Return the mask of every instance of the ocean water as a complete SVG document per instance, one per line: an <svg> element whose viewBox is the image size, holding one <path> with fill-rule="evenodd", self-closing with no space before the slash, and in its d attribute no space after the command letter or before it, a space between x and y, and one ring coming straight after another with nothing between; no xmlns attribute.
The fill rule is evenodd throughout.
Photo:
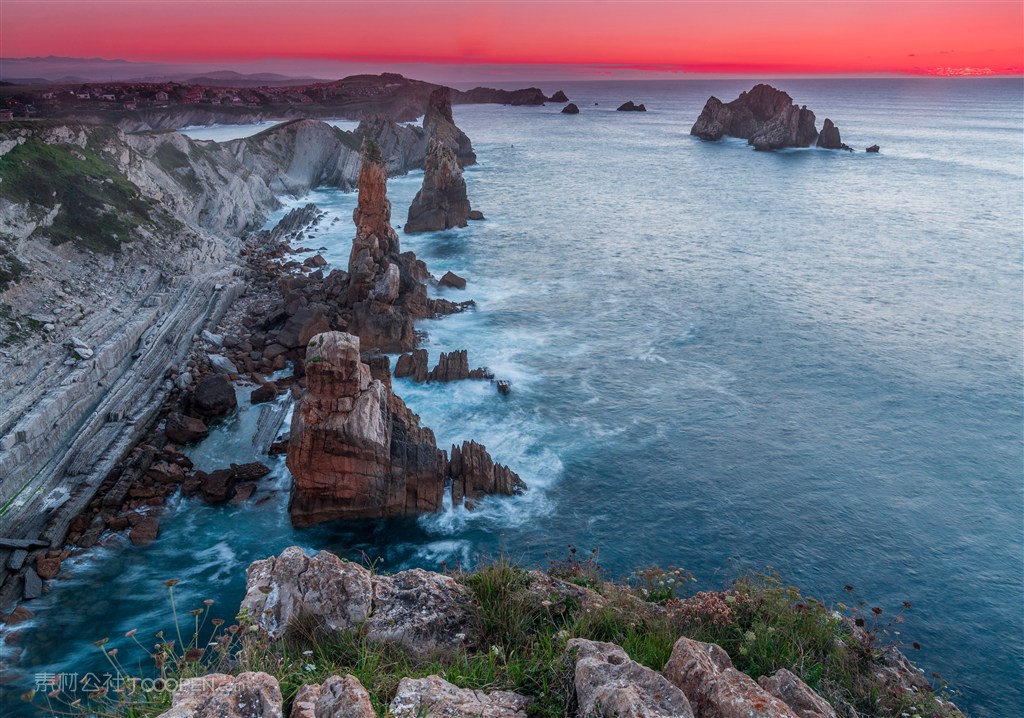
<svg viewBox="0 0 1024 718"><path fill-rule="evenodd" d="M475 311L421 324L431 357L457 347L514 384L507 398L483 381L424 386L396 379L395 388L445 445L475 438L531 485L524 497L485 500L474 513L459 509L415 520L343 523L296 532L285 514L289 477L279 456L259 495L271 498L239 509L180 500L162 521L160 538L148 549L131 548L121 536L69 561L18 644L26 653L3 693L4 700L32 687L36 673L104 670L92 640L170 625L162 580L179 577L178 605L189 608L210 597L221 615L232 616L244 591L244 566L292 544L374 561L384 570L472 563L502 553L531 565L596 547L602 564L616 577L651 563L685 565L704 588L719 587L741 571L771 568L825 602L850 601L843 588L891 613L911 601L900 638L923 646L912 658L946 678L972 716L1012 716L1024 713L1024 443L1022 435L1022 222L1024 218L1024 99L1021 80L914 80L777 81L800 103L837 122L847 143L859 149L878 143L880 155L806 150L756 154L741 141L701 142L687 133L709 94L732 100L749 80L564 84L580 115L561 116L559 107L456 106L456 122L472 137L480 162L465 172L471 200L488 218L461 230L400 237L439 276L450 269L470 280L466 291L436 290L454 299L475 298ZM332 215L304 244L344 267L352 238L353 195L320 189L309 198ZM253 411L242 401L243 411L192 452L198 467L211 469L249 457ZM390 181L394 224L402 224L422 175ZM616 113L626 99L647 104L648 113ZM215 139L242 135L246 128L217 128Z"/></svg>

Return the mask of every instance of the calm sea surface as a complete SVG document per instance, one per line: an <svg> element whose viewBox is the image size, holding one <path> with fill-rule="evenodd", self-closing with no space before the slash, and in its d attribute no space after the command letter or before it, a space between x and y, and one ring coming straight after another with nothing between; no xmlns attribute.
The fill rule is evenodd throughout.
<svg viewBox="0 0 1024 718"><path fill-rule="evenodd" d="M169 626L163 579L179 578L179 607L213 598L222 616L232 616L244 592L244 566L293 544L378 560L384 570L472 562L501 553L530 564L565 555L568 545L599 550L602 564L616 577L649 563L683 565L708 589L741 572L769 567L827 602L849 600L842 586L890 613L912 601L901 638L924 646L912 658L948 680L974 716L1021 716L1024 648L1022 393L1022 256L1024 103L1021 80L786 81L773 83L836 124L853 147L881 144L881 155L806 150L756 154L741 141L703 143L687 134L710 93L729 101L752 82L566 83L563 88L582 110L574 117L548 107L457 106L456 121L473 140L480 162L466 172L471 200L489 218L466 229L401 238L438 276L450 269L469 279L467 291L441 290L442 296L476 299L476 311L422 324L431 356L459 347L515 385L506 399L485 383L419 386L398 379L396 389L445 444L475 438L529 482L529 494L416 520L343 524L296 532L286 520L288 473L274 458L276 499L241 509L181 501L165 519L158 542L136 550L119 537L68 563L21 642L26 657L3 695L6 710L39 672L104 671L92 640ZM318 190L309 199L340 219L304 242L344 267L353 233L354 195ZM253 413L246 410L191 453L201 469L249 458ZM403 222L421 174L390 182L395 224ZM646 114L614 112L627 98L648 105ZM218 128L212 138L240 136L247 128Z"/></svg>

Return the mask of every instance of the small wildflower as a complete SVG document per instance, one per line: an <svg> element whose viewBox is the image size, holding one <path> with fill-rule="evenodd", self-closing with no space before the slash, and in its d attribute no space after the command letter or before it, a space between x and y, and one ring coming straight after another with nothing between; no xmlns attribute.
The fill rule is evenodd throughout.
<svg viewBox="0 0 1024 718"><path fill-rule="evenodd" d="M216 627L223 625L224 621L224 620L219 618L215 618L211 620L211 623Z"/></svg>
<svg viewBox="0 0 1024 718"><path fill-rule="evenodd" d="M179 579L170 579L163 582L163 585L169 588L171 588L179 584Z"/></svg>
<svg viewBox="0 0 1024 718"><path fill-rule="evenodd" d="M97 641L92 644L96 647L101 648L109 641L109 638L104 638Z"/></svg>
<svg viewBox="0 0 1024 718"><path fill-rule="evenodd" d="M202 614L203 613L203 609L194 609L189 612L191 616L198 616Z"/></svg>
<svg viewBox="0 0 1024 718"><path fill-rule="evenodd" d="M304 668L308 672L312 672L316 670L316 665L311 663L310 664L306 664Z"/></svg>
<svg viewBox="0 0 1024 718"><path fill-rule="evenodd" d="M202 602L207 606L210 606L214 604L214 601L211 599L206 599Z"/></svg>
<svg viewBox="0 0 1024 718"><path fill-rule="evenodd" d="M879 607L872 607L871 611L875 616L880 615L883 613L883 609Z"/></svg>
<svg viewBox="0 0 1024 718"><path fill-rule="evenodd" d="M132 637L137 633L137 629L132 629L124 634L126 638L130 638Z"/></svg>
<svg viewBox="0 0 1024 718"><path fill-rule="evenodd" d="M302 653L303 656L309 656L313 654L313 651L311 650L306 650L302 651Z"/></svg>
<svg viewBox="0 0 1024 718"><path fill-rule="evenodd" d="M200 660L204 653L203 649L197 648L192 648L185 652L184 660L189 663L194 663Z"/></svg>
<svg viewBox="0 0 1024 718"><path fill-rule="evenodd" d="M755 641L757 637L755 632L751 631L746 631L744 634L744 638L746 641L751 643Z"/></svg>

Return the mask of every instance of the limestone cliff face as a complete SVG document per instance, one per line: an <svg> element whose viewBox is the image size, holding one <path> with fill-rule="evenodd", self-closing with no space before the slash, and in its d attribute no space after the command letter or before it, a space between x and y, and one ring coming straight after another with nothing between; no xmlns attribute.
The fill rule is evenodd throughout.
<svg viewBox="0 0 1024 718"><path fill-rule="evenodd" d="M444 453L437 449L432 431L420 427L418 419L382 382L372 377L370 367L361 361L359 337L340 332L330 332L314 336L307 348L307 391L293 417L287 463L294 479L290 509L293 524L303 526L341 518L369 518L435 511L440 507L448 465Z"/></svg>
<svg viewBox="0 0 1024 718"><path fill-rule="evenodd" d="M690 134L708 140L717 140L726 135L745 139L758 150L770 150L788 147L808 147L814 143L818 135L815 125L815 114L806 108L795 105L788 94L766 84L759 84L729 103L723 103L713 96L709 99L691 130Z"/></svg>
<svg viewBox="0 0 1024 718"><path fill-rule="evenodd" d="M443 230L455 227L465 227L472 210L467 194L466 184L456 157L449 145L433 136L428 145L425 162L423 183L410 206L405 232L412 233Z"/></svg>

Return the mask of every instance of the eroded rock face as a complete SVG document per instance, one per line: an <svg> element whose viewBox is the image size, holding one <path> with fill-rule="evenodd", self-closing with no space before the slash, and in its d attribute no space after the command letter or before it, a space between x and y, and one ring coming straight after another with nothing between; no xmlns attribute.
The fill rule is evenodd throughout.
<svg viewBox="0 0 1024 718"><path fill-rule="evenodd" d="M360 360L360 338L341 332L328 332L314 337L308 346L306 365L307 390L293 415L287 460L293 479L290 513L294 524L302 527L338 518L373 518L435 511L440 507L447 465L446 456L437 447L432 431L419 425L419 419L380 380L374 379L369 366Z"/></svg>
<svg viewBox="0 0 1024 718"><path fill-rule="evenodd" d="M425 657L437 651L447 652L466 646L474 632L473 596L469 590L449 576L420 569L412 569L390 576L373 576L373 611L365 626L368 636L374 640L399 643L415 655Z"/></svg>
<svg viewBox="0 0 1024 718"><path fill-rule="evenodd" d="M729 103L723 103L715 97L710 97L689 134L708 140L717 140L727 135L746 139L757 150L770 150L788 147L808 147L814 143L818 135L815 125L815 114L805 107L798 107L788 94L766 84L759 84Z"/></svg>
<svg viewBox="0 0 1024 718"><path fill-rule="evenodd" d="M663 672L665 677L685 693L695 714L701 718L797 718L784 702L767 692L748 676L735 669L725 651L717 645L698 642L682 637L676 643L670 658Z"/></svg>
<svg viewBox="0 0 1024 718"><path fill-rule="evenodd" d="M574 639L568 642L567 650L576 656L574 684L578 705L577 715L581 718L600 716L607 718L655 718L659 716L683 718L694 718L689 702L685 694L660 674L631 660L622 648L614 644L578 639Z"/></svg>
<svg viewBox="0 0 1024 718"><path fill-rule="evenodd" d="M423 183L410 206L407 222L404 229L408 233L435 231L466 226L472 209L467 194L466 184L455 153L447 143L436 137L430 137L425 158Z"/></svg>
<svg viewBox="0 0 1024 718"><path fill-rule="evenodd" d="M419 718L434 716L445 716L451 718L525 718L531 700L514 692L502 691L485 692L467 689L460 689L435 675L420 679L403 678L399 685L396 695L389 707L390 714L398 718Z"/></svg>
<svg viewBox="0 0 1024 718"><path fill-rule="evenodd" d="M280 639L284 636L290 622L302 612L314 617L323 629L329 631L353 629L361 625L370 613L372 600L372 586L369 572L360 565L343 561L333 554L323 551L311 558L305 555L301 548L292 546L286 549L278 556L254 562L247 568L247 590L241 606L272 639Z"/></svg>
<svg viewBox="0 0 1024 718"><path fill-rule="evenodd" d="M333 675L320 685L312 684L301 687L294 698L290 718L377 718L369 695L358 679L351 675L343 677Z"/></svg>
<svg viewBox="0 0 1024 718"><path fill-rule="evenodd" d="M173 694L171 708L162 714L159 718L282 718L283 699L277 679L263 672L247 672L236 676L216 673L184 680Z"/></svg>
<svg viewBox="0 0 1024 718"><path fill-rule="evenodd" d="M758 684L769 693L782 701L800 718L836 718L836 713L833 707L824 699L817 694L793 673L785 669L780 669L771 676L761 676L758 680Z"/></svg>
<svg viewBox="0 0 1024 718"><path fill-rule="evenodd" d="M476 163L476 156L469 137L455 125L452 114L451 89L446 87L438 87L429 97L427 109L424 115L423 128L430 136L442 142L451 149L460 167L468 166Z"/></svg>
<svg viewBox="0 0 1024 718"><path fill-rule="evenodd" d="M465 441L461 447L453 446L448 470L452 481L452 501L458 504L467 499L473 500L489 494L516 495L523 493L526 489L526 485L515 472L506 466L495 463L484 446L472 441Z"/></svg>

